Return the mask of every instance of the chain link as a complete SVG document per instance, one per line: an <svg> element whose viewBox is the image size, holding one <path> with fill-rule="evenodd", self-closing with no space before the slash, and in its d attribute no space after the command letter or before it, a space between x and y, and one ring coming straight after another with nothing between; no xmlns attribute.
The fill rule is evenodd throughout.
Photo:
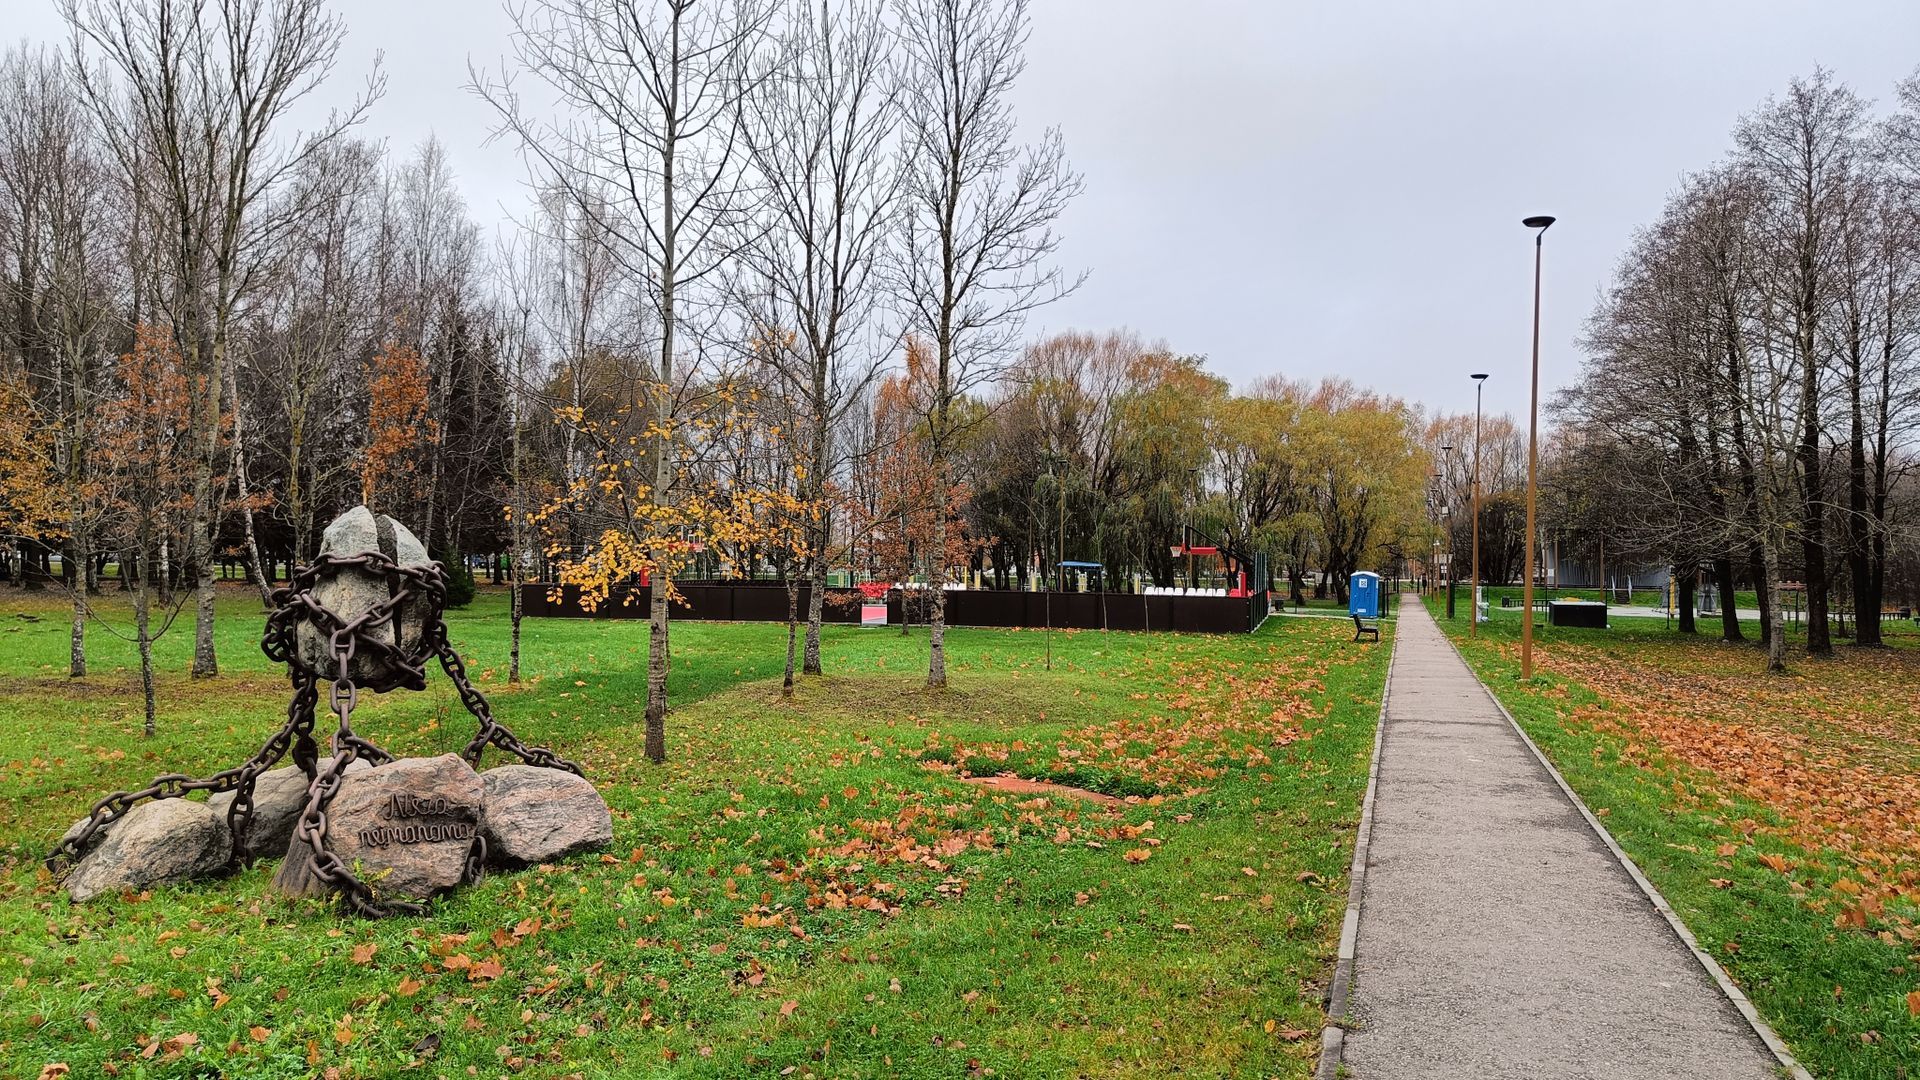
<svg viewBox="0 0 1920 1080"><path fill-rule="evenodd" d="M583 777L583 769L575 762L558 756L545 747L527 747L516 738L511 731L494 719L487 699L467 678L464 662L443 638L434 644L434 649L443 669L456 688L465 707L480 723L480 729L462 752L462 757L472 765L477 765L486 747L492 745L513 754L530 766L558 769Z"/></svg>
<svg viewBox="0 0 1920 1080"><path fill-rule="evenodd" d="M484 835L477 830L467 853L463 876L468 884L475 884L483 879L488 848Z"/></svg>
<svg viewBox="0 0 1920 1080"><path fill-rule="evenodd" d="M329 826L326 811L353 762L365 760L376 767L394 760L393 755L351 730L359 690L424 689L426 658L435 656L480 728L460 756L474 767L489 744L512 754L529 765L584 775L579 765L543 747L527 747L492 716L489 703L467 677L464 662L450 644L442 617L447 577L442 563L405 567L380 551L344 557L323 555L274 592L275 609L268 616L261 647L271 661L287 664L294 689L285 722L246 763L200 780L178 773L159 776L145 789L109 794L95 803L84 826L62 841L45 861L57 876L82 857L103 829L140 802L183 797L194 792L236 793L226 817L233 842L232 867L241 865L254 810L253 789L258 776L288 754L309 779L307 798L295 827L296 847L306 846L315 878L341 895L345 905L363 917L424 913L423 904L380 900L327 845ZM315 598L314 586L345 569L375 574L388 582L389 597L351 619L344 619ZM322 680L327 683L327 705L337 722L328 769L319 771L314 729ZM334 670L318 672L299 654L298 627L305 623L327 641ZM463 882L471 884L483 877L487 850L485 838L477 831L463 865ZM424 614L422 636L415 651L407 649L401 635L401 616L411 602ZM375 635L372 629L388 624L393 626L391 642ZM359 679L354 678L354 660L370 656Z"/></svg>
<svg viewBox="0 0 1920 1080"><path fill-rule="evenodd" d="M229 865L237 867L244 859L244 841L251 825L253 784L259 775L274 766L287 751L289 743L302 729L311 730L315 693L312 680L294 675L295 694L289 708L289 720L244 764L198 780L179 773L158 776L143 790L113 793L95 802L83 827L58 845L45 862L58 875L83 856L104 827L123 816L138 803L183 797L202 790L210 795L233 791L236 796L228 811L228 825L234 841Z"/></svg>

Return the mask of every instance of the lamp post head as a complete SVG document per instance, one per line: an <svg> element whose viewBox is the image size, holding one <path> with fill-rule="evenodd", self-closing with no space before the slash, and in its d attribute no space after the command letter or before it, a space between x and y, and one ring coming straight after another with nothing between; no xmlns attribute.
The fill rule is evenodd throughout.
<svg viewBox="0 0 1920 1080"><path fill-rule="evenodd" d="M1474 380L1478 382L1483 382L1489 378L1489 373L1476 373L1469 376Z"/></svg>
<svg viewBox="0 0 1920 1080"><path fill-rule="evenodd" d="M1524 218L1523 226L1544 231L1558 219L1549 215L1538 215Z"/></svg>

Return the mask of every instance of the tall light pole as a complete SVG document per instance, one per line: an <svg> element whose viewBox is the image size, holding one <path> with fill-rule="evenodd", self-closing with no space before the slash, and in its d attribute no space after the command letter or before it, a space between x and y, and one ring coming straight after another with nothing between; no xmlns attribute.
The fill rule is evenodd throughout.
<svg viewBox="0 0 1920 1080"><path fill-rule="evenodd" d="M1428 595L1437 596L1440 590L1440 561L1441 541L1439 537L1441 527L1439 523L1445 505L1438 500L1444 499L1443 486L1443 474L1439 472L1430 473L1429 508L1436 531L1433 541L1430 545L1427 576L1428 580Z"/></svg>
<svg viewBox="0 0 1920 1080"><path fill-rule="evenodd" d="M1446 589L1446 618L1451 621L1456 616L1455 581L1456 572L1452 562L1454 551L1451 527L1451 492L1449 488L1451 452L1456 448L1450 445L1441 445L1443 475L1441 487L1442 507L1442 528L1445 539L1445 553L1444 574Z"/></svg>
<svg viewBox="0 0 1920 1080"><path fill-rule="evenodd" d="M1046 670L1051 671L1051 599L1056 581L1050 578L1046 581L1048 586L1045 601L1046 635ZM1064 490L1062 486L1060 498L1062 509L1061 535L1063 540L1064 524ZM1053 466L1050 458L1048 479L1053 480ZM1055 573L1062 572L1056 565ZM1043 541L1039 541L1039 546L1043 546Z"/></svg>
<svg viewBox="0 0 1920 1080"><path fill-rule="evenodd" d="M1479 530L1480 508L1479 503L1480 447L1482 400L1485 380L1489 377L1489 373L1477 373L1470 376L1476 383L1476 411L1471 489L1472 537L1472 585L1470 625L1470 638L1477 638L1477 627L1479 619L1478 607L1481 589L1479 555Z"/></svg>
<svg viewBox="0 0 1920 1080"><path fill-rule="evenodd" d="M1529 447L1523 595L1522 655L1522 678L1529 681L1532 677L1533 603L1535 559L1534 544L1536 516L1537 424L1542 257L1544 232L1557 220L1552 216L1539 215L1523 219L1523 226L1536 230L1536 266L1534 300L1529 431Z"/></svg>

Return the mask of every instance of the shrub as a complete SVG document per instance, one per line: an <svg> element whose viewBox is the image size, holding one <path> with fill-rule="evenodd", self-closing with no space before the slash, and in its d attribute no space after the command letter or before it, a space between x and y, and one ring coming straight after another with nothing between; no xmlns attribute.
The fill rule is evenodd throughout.
<svg viewBox="0 0 1920 1080"><path fill-rule="evenodd" d="M447 583L445 605L448 609L464 608L470 605L476 595L476 584L474 576L460 552L456 550L449 553L444 561L447 571Z"/></svg>

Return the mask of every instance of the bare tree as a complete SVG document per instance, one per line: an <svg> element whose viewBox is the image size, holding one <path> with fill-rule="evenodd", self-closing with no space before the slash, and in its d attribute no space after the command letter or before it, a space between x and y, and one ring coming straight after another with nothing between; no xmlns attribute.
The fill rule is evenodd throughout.
<svg viewBox="0 0 1920 1080"><path fill-rule="evenodd" d="M1724 168L1693 178L1672 198L1660 222L1640 234L1589 326L1587 373L1578 387L1562 397L1561 412L1574 421L1576 448L1567 472L1585 500L1603 505L1609 531L1627 546L1664 554L1684 573L1711 556L1731 613L1733 560L1750 563L1761 597L1762 633L1769 670L1784 670L1786 648L1780 588L1787 547L1805 507L1798 471L1802 369L1791 339L1776 335L1765 263L1775 238L1765 234L1766 190L1746 169ZM1737 621L1728 613L1723 636L1738 639Z"/></svg>
<svg viewBox="0 0 1920 1080"><path fill-rule="evenodd" d="M889 42L878 0L854 0L837 10L821 0L789 0L786 35L743 104L743 137L766 200L762 220L749 226L753 242L743 245L744 268L737 292L794 420L795 458L805 463L797 497L810 506L824 506L828 481L847 462L833 435L872 384L894 343L877 318L883 287L880 266L897 223L899 175L893 149L898 123L896 82L887 60ZM810 590L802 667L805 674L821 674L820 634L832 522L822 514L806 545Z"/></svg>
<svg viewBox="0 0 1920 1080"><path fill-rule="evenodd" d="M396 339L413 347L426 361L429 381L428 420L443 434L450 428L448 412L457 382L473 373L453 355L464 330L465 302L479 258L479 234L458 191L444 144L430 135L388 185L394 194L388 212L389 305ZM443 438L429 449L421 537L436 556L456 549L455 521L446 504L462 494L445 486L449 447Z"/></svg>
<svg viewBox="0 0 1920 1080"><path fill-rule="evenodd" d="M575 117L562 125L529 117L511 81L490 81L475 72L470 87L499 112L503 131L516 137L580 214L595 215L610 252L641 294L656 337L653 368L639 394L648 423L650 498L660 508L674 505L681 418L688 398L705 389L693 378L712 313L699 296L735 257L758 198L743 176L739 102L753 89L754 57L767 38L773 10L765 0L701 3L692 0L536 0L515 13L514 55ZM664 760L669 662L669 600L666 587L655 587L651 598L645 752L655 763Z"/></svg>
<svg viewBox="0 0 1920 1080"><path fill-rule="evenodd" d="M278 508L291 534L291 559L301 562L315 554L315 528L330 512L329 493L346 488L358 442L349 422L360 361L376 347L380 318L373 305L379 222L379 149L359 140L343 140L308 158L292 181L290 195L305 208L279 245L280 260L259 305L248 366L259 380L249 397L274 434L259 444L280 478Z"/></svg>
<svg viewBox="0 0 1920 1080"><path fill-rule="evenodd" d="M535 323L542 263L538 245L527 236L500 239L496 261L504 270L505 294L501 302L507 356L507 420L510 431L508 492L506 509L509 531L510 644L508 680L511 685L520 682L521 636L524 611L523 586L534 577L533 538L528 524L538 505L529 490L523 427L530 412L531 387L530 374L537 345Z"/></svg>
<svg viewBox="0 0 1920 1080"><path fill-rule="evenodd" d="M1757 265L1761 275L1767 363L1776 368L1790 364L1798 383L1795 410L1800 432L1795 454L1800 511L1796 529L1801 542L1807 590L1808 648L1814 654L1830 653L1828 551L1825 526L1828 508L1824 486L1822 384L1829 369L1823 336L1836 304L1841 228L1858 163L1866 118L1864 104L1825 70L1818 70L1808 79L1794 79L1785 97L1767 103L1736 130L1741 165L1763 190L1756 226L1765 251Z"/></svg>
<svg viewBox="0 0 1920 1080"><path fill-rule="evenodd" d="M153 242L164 269L158 303L171 325L191 383L192 506L186 556L197 586L193 676L210 677L217 673L213 634L215 586L213 550L223 494L217 481L222 449L221 410L234 317L289 216L267 205L269 195L303 160L356 123L380 89L376 80L358 101L287 150L274 141L293 107L324 80L334 65L345 27L313 0L59 0L71 32L73 59L87 101L100 120L129 185L152 216Z"/></svg>
<svg viewBox="0 0 1920 1080"><path fill-rule="evenodd" d="M1846 218L1846 269L1842 345L1849 401L1848 557L1856 615L1855 641L1860 644L1881 644L1880 615L1886 596L1889 548L1898 527L1893 492L1914 465L1915 410L1920 407L1920 77L1918 73L1895 88L1899 107L1875 131L1875 153L1855 211Z"/></svg>
<svg viewBox="0 0 1920 1080"><path fill-rule="evenodd" d="M1912 212L1888 169L1889 155L1877 154L1854 175L1837 226L1834 315L1825 344L1837 371L1845 418L1845 501L1841 518L1843 548L1854 615L1854 641L1860 645L1882 645L1881 616L1890 486L1899 464L1888 459L1907 441L1897 429L1911 426L1915 302L1920 299L1920 254Z"/></svg>
<svg viewBox="0 0 1920 1080"><path fill-rule="evenodd" d="M85 676L88 592L94 587L93 542L100 525L98 500L90 495L95 470L96 412L109 374L107 361L124 331L117 289L123 278L116 248L122 218L111 166L98 142L98 128L75 97L75 85L57 54L19 49L0 57L0 215L9 225L0 232L11 240L10 273L0 275L0 286L12 319L11 345L37 391L42 413L50 420L54 466L59 477L65 532L62 560L71 601L69 676Z"/></svg>
<svg viewBox="0 0 1920 1080"><path fill-rule="evenodd" d="M1029 0L893 0L901 62L905 218L896 289L914 333L925 337L934 359L926 419L936 498L951 500L953 446L963 417L955 405L992 379L1008 357L1027 313L1066 294L1079 283L1048 264L1059 242L1053 225L1083 184L1068 164L1060 132L1050 128L1034 146L1018 145L1010 95L1025 66ZM928 686L946 685L944 596L947 513L936 513L929 577L933 593Z"/></svg>

